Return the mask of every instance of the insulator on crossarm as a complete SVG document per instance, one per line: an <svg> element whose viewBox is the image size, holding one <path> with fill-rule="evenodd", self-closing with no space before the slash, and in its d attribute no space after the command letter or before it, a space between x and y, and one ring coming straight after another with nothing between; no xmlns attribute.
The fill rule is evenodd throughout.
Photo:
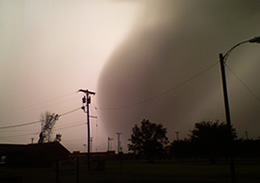
<svg viewBox="0 0 260 183"><path fill-rule="evenodd" d="M85 113L85 106L82 106L81 108Z"/></svg>

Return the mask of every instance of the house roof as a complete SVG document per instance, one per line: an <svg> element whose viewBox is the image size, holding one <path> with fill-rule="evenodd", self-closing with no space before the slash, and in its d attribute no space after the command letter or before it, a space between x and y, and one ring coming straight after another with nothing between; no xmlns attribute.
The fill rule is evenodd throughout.
<svg viewBox="0 0 260 183"><path fill-rule="evenodd" d="M44 157L45 159L49 159L67 157L70 153L70 151L64 147L61 143L57 142L49 142L51 143L35 144L22 145L20 144L0 144L0 154L13 153L20 153L27 154L33 156Z"/></svg>

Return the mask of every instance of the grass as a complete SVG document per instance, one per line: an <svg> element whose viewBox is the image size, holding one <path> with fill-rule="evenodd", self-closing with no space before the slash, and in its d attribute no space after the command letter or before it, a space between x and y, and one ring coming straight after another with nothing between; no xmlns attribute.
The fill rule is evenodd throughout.
<svg viewBox="0 0 260 183"><path fill-rule="evenodd" d="M211 182L230 182L230 171L229 162L221 162L214 165L210 164L206 161L185 161L181 162L173 161L163 161L157 162L150 164L144 161L132 160L126 160L121 162L119 160L115 161L108 161L106 168L106 173L118 175L118 174L132 176L143 176L156 178L161 177L171 180L188 181ZM253 161L236 161L236 176L238 180L237 182L246 182L250 181L255 182L260 182L260 164Z"/></svg>
<svg viewBox="0 0 260 183"><path fill-rule="evenodd" d="M219 182L224 183L231 183L230 174L229 162L223 161L213 165L209 164L208 161L157 161L153 163L148 163L144 160L106 160L105 171L88 171L86 161L80 161L80 172L79 170L80 183L86 182L91 183L126 183L130 182L137 183L141 182L142 183L168 182L179 183L215 183ZM2 171L9 171L8 175L19 176L23 176L23 182L41 182L56 183L56 171L54 167L48 169L38 168L6 168L2 167L0 170L0 176ZM237 183L260 183L260 160L237 160L235 163ZM75 182L75 175L71 176L61 177L62 182Z"/></svg>

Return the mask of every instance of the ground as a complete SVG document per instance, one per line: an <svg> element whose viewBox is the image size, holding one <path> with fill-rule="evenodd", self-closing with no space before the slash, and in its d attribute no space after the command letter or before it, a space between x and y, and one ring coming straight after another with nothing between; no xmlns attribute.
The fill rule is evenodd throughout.
<svg viewBox="0 0 260 183"><path fill-rule="evenodd" d="M171 160L165 161L157 161L151 164L148 163L144 160L107 160L105 165L104 170L95 171L95 170L88 171L87 166L85 161L80 161L79 166L79 177L78 179L80 183L149 183L161 182L170 183L215 183L219 182L223 183L227 183L231 182L230 175L229 163L224 161L213 165L205 161L199 160L201 161L175 161ZM50 168L28 168L0 167L0 173L1 183L7 182L26 183L57 183L57 173L55 165ZM260 183L260 160L237 160L235 161L237 183ZM59 175L59 183L77 183L77 173L72 173L68 175Z"/></svg>

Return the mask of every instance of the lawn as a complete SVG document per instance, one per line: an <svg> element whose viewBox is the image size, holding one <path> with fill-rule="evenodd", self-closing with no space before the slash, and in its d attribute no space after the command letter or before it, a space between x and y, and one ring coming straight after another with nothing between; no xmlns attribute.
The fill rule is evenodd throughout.
<svg viewBox="0 0 260 183"><path fill-rule="evenodd" d="M160 161L153 163L147 163L146 161L130 160L118 161L107 161L106 168L106 173L111 174L118 174L131 176L146 177L150 177L154 179L160 178L164 180L174 180L183 182L187 181L196 182L230 182L230 169L229 162L222 161L214 165L211 164L206 161ZM253 160L240 160L235 162L236 173L237 183L251 182L253 183L260 182L260 166L259 161Z"/></svg>
<svg viewBox="0 0 260 183"><path fill-rule="evenodd" d="M231 183L229 163L223 161L213 165L206 161L166 161L156 161L153 163L148 163L144 160L107 160L103 171L88 171L86 161L80 161L79 170L79 182L82 183L151 183L159 182L166 183L218 183L216 182L225 183ZM0 177L4 175L12 175L12 177L20 176L22 181L15 181L18 182L27 183L32 182L45 183L56 183L56 171L55 166L51 168L28 168L0 167ZM260 160L240 160L235 162L237 183L260 183ZM60 183L69 182L73 183L76 182L76 174L72 175L68 175L60 176Z"/></svg>

